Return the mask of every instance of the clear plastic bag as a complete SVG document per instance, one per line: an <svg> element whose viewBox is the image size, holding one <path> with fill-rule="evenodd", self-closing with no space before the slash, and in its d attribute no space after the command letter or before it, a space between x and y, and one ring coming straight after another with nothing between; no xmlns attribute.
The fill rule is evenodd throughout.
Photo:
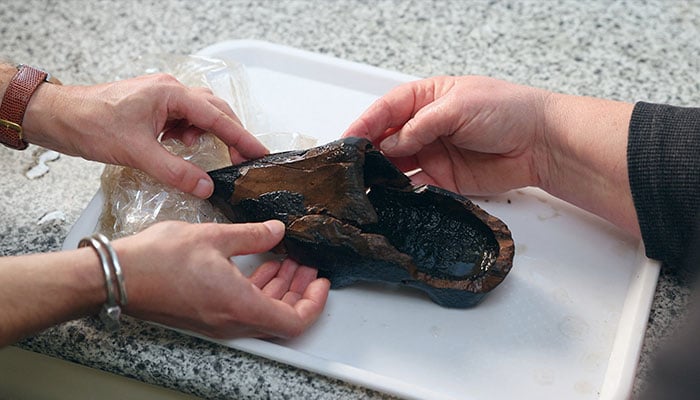
<svg viewBox="0 0 700 400"><path fill-rule="evenodd" d="M301 150L317 146L317 139L309 136L298 133L278 132L273 132L271 133L264 133L255 135L258 140L267 147L270 153L274 153L292 150Z"/></svg>
<svg viewBox="0 0 700 400"><path fill-rule="evenodd" d="M101 177L101 187L105 197L100 223L100 231L113 239L134 234L159 221L170 220L181 220L191 222L223 222L227 219L208 202L159 182L140 170L107 164ZM176 140L169 140L163 143L168 150L208 170L219 168L230 164L227 147L210 133L199 137L198 141L189 147Z"/></svg>
<svg viewBox="0 0 700 400"><path fill-rule="evenodd" d="M143 172L132 168L110 165L104 169L101 179L101 189L104 195L104 203L99 225L100 231L113 239L134 234L157 222L167 220L180 220L193 223L210 222L226 222L226 218L207 201L160 183ZM163 72L172 74L186 86L208 86L214 94L226 100L246 128L258 137L271 152L308 148L316 145L316 139L297 133L261 133L266 125L266 119L251 97L244 67L240 64L194 56L144 56L120 69L117 80L150 73ZM176 140L163 141L164 147L174 154L178 155L208 171L232 164L227 146L212 134L204 134L199 137L196 143L189 147Z"/></svg>
<svg viewBox="0 0 700 400"><path fill-rule="evenodd" d="M129 62L118 68L114 75L116 80L129 78L147 74L160 73L168 73L174 76L182 83L187 86L209 87L215 95L227 101L242 123L252 133L262 132L266 130L267 121L258 105L254 102L250 92L248 79L244 66L238 62L227 60L227 61L192 55L145 55Z"/></svg>

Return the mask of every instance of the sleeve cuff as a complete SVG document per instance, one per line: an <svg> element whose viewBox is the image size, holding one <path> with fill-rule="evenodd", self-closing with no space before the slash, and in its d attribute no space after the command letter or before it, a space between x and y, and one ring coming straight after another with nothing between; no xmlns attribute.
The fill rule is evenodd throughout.
<svg viewBox="0 0 700 400"><path fill-rule="evenodd" d="M639 102L635 106L630 122L627 155L629 180L647 256L665 262L668 266L677 267L681 265L688 245L695 231L697 219L696 215L700 205L700 108L687 108Z"/></svg>

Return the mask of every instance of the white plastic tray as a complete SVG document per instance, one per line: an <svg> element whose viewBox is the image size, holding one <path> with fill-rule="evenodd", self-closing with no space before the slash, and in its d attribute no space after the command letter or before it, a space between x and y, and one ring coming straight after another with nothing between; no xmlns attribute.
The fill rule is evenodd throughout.
<svg viewBox="0 0 700 400"><path fill-rule="evenodd" d="M535 189L525 189L486 199L475 199L480 206L505 221L512 230L517 249L511 275L476 308L463 310L445 309L434 304L419 292L382 285L363 285L332 291L321 319L298 339L269 341L246 339L219 342L225 345L405 398L446 399L625 399L630 393L660 265L644 257L641 245L604 221ZM244 40L219 43L200 51L201 55L239 61L247 67L253 95L270 121L270 131L299 132L319 138L319 144L337 139L344 129L375 99L399 83L417 78L265 42ZM74 248L79 238L95 229L102 204L99 192L66 238L65 248ZM235 259L245 271L257 265L258 258L252 256Z"/></svg>

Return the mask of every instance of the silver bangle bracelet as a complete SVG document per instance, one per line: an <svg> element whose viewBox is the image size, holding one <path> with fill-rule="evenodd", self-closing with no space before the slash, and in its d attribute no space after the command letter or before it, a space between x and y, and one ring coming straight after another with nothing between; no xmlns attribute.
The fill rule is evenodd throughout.
<svg viewBox="0 0 700 400"><path fill-rule="evenodd" d="M117 255L112 246L108 238L104 235L100 233L95 233L92 237L98 240L107 250L113 271L116 278L118 288L119 292L119 303L122 307L126 306L128 302L126 290L121 266L118 260Z"/></svg>
<svg viewBox="0 0 700 400"><path fill-rule="evenodd" d="M106 237L101 234L97 233L91 236L83 238L78 245L79 248L90 245L98 254L105 278L105 287L107 294L107 300L100 312L99 316L104 325L105 329L109 331L116 331L119 327L119 319L121 315L121 310L120 305L124 307L127 303L127 295L121 268L116 253ZM119 302L117 302L117 293L114 282L113 274L116 278L119 295Z"/></svg>

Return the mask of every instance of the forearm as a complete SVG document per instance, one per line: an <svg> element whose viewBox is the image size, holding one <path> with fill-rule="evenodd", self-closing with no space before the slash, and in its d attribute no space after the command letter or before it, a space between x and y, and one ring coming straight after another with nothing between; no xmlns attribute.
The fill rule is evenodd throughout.
<svg viewBox="0 0 700 400"><path fill-rule="evenodd" d="M0 281L2 285L0 292L0 347L10 344L21 338L65 321L97 313L100 307L105 301L106 296L104 280L97 255L90 247L76 250L61 252L0 258Z"/></svg>
<svg viewBox="0 0 700 400"><path fill-rule="evenodd" d="M634 104L587 97L551 94L546 111L547 119L544 137L549 154L542 186L545 190L554 195L608 220L635 236L640 237L640 229L630 187L626 154L629 124Z"/></svg>

